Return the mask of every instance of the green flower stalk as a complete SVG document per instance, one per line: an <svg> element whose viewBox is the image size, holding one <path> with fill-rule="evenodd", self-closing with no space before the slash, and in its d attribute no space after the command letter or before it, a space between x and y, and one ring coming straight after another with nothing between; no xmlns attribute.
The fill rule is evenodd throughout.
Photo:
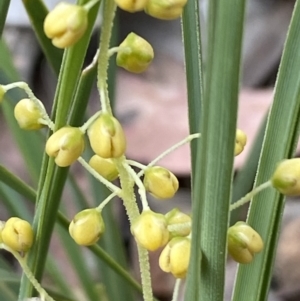
<svg viewBox="0 0 300 301"><path fill-rule="evenodd" d="M116 60L117 65L125 69L130 72L136 73L140 73L145 71L148 67L152 61L154 57L154 52L152 47L146 40L132 32L125 39L118 48L119 50L117 55Z"/></svg>

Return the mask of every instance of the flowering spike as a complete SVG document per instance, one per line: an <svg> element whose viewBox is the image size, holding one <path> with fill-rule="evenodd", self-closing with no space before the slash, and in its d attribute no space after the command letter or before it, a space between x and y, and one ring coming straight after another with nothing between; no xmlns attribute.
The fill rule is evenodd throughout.
<svg viewBox="0 0 300 301"><path fill-rule="evenodd" d="M141 214L132 224L131 231L137 242L143 247L150 251L154 251L163 246L168 242L169 237L169 233L167 229L167 225L166 220L164 215L157 213L150 210L144 210Z"/></svg>
<svg viewBox="0 0 300 301"><path fill-rule="evenodd" d="M144 184L147 191L151 193L155 197L159 199L167 199L172 198L177 191L179 187L178 181L176 177L173 173L166 169L158 166L153 166L155 167L150 167L145 170Z"/></svg>
<svg viewBox="0 0 300 301"><path fill-rule="evenodd" d="M228 251L235 261L244 264L250 263L253 259L255 253L259 253L263 248L263 242L261 236L251 227L247 223L243 222L237 222L236 224L229 228L227 233L228 241Z"/></svg>
<svg viewBox="0 0 300 301"><path fill-rule="evenodd" d="M88 24L87 10L82 6L71 4L64 2L60 2L53 10L49 12L45 19L44 24L44 31L47 37L51 39L54 46L61 48L66 48L71 46L77 42L81 38L85 32Z"/></svg>
<svg viewBox="0 0 300 301"><path fill-rule="evenodd" d="M105 225L100 212L99 212L94 208L90 209L86 209L76 214L73 219L69 226L69 232L71 236L78 245L89 246L95 244L99 239L105 230Z"/></svg>
<svg viewBox="0 0 300 301"><path fill-rule="evenodd" d="M277 190L281 193L288 196L296 196L300 195L300 158L291 159L285 160L279 163L271 179L272 185Z"/></svg>
<svg viewBox="0 0 300 301"><path fill-rule="evenodd" d="M26 221L16 217L10 217L5 224L1 232L1 238L3 243L13 250L19 252L26 252L30 249L32 245L34 240L34 236L32 228L30 224Z"/></svg>
<svg viewBox="0 0 300 301"><path fill-rule="evenodd" d="M82 153L84 149L84 139L82 131L79 128L66 126L53 133L47 141L46 146L46 153L51 157L55 157L55 162L58 166L63 167L69 166L78 159Z"/></svg>
<svg viewBox="0 0 300 301"><path fill-rule="evenodd" d="M119 46L120 49L117 55L116 60L117 65L125 69L130 72L136 73L140 73L145 71L148 67L152 61L154 57L154 52L152 47L146 40L132 32L131 32Z"/></svg>
<svg viewBox="0 0 300 301"><path fill-rule="evenodd" d="M114 117L108 114L103 113L91 125L88 130L88 134L91 146L94 152L99 156L103 158L117 158L121 156L125 153L126 147L126 141L124 132L122 127L118 120Z"/></svg>

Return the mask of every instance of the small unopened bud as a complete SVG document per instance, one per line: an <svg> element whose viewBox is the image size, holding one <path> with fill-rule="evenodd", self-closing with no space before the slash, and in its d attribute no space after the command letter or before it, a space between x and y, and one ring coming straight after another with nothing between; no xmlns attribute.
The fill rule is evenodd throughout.
<svg viewBox="0 0 300 301"><path fill-rule="evenodd" d="M150 210L144 210L141 214L132 224L131 231L136 240L138 244L150 251L154 251L163 246L168 242L169 237L169 233L167 229L167 223L164 215L154 212Z"/></svg>
<svg viewBox="0 0 300 301"><path fill-rule="evenodd" d="M49 12L44 21L44 31L47 37L51 39L54 46L60 48L64 48L72 46L74 44L82 37L86 30L88 24L88 20L87 11L83 6L76 5L63 2L60 2L53 10Z"/></svg>
<svg viewBox="0 0 300 301"><path fill-rule="evenodd" d="M3 228L4 230L5 222L1 221L0 221L0 245L2 242L2 233L1 235Z"/></svg>
<svg viewBox="0 0 300 301"><path fill-rule="evenodd" d="M124 132L122 127L118 120L112 116L108 114L102 113L98 119L92 123L88 130L88 134L91 146L91 147L96 154L103 158L117 158L121 156L125 153L126 147L126 141Z"/></svg>
<svg viewBox="0 0 300 301"><path fill-rule="evenodd" d="M42 114L38 107L37 106L31 99L26 98L21 100L16 104L16 105L14 109L14 115L20 127L21 128L27 130L36 130L46 126L40 122L42 118Z"/></svg>
<svg viewBox="0 0 300 301"><path fill-rule="evenodd" d="M229 228L227 233L228 241L228 251L235 261L244 264L250 263L253 260L255 253L259 253L263 248L263 242L261 236L251 227L247 223L243 222L237 222L236 224Z"/></svg>
<svg viewBox="0 0 300 301"><path fill-rule="evenodd" d="M6 91L0 84L0 103L3 101L5 93L6 93Z"/></svg>
<svg viewBox="0 0 300 301"><path fill-rule="evenodd" d="M183 237L178 237L172 239L165 247L162 252L159 258L159 266L163 271L168 273L172 273L174 277L179 278L185 278L188 268L190 259L190 255L191 243L190 238Z"/></svg>
<svg viewBox="0 0 300 301"><path fill-rule="evenodd" d="M148 0L115 0L115 2L118 6L119 7L125 11L133 13L139 11L143 10Z"/></svg>
<svg viewBox="0 0 300 301"><path fill-rule="evenodd" d="M26 252L30 249L32 245L34 240L34 236L32 228L30 224L26 221L16 217L11 217L13 218L8 219L3 228L1 234L2 242L10 248L15 251L20 252Z"/></svg>
<svg viewBox="0 0 300 301"><path fill-rule="evenodd" d="M66 126L53 133L47 141L46 146L46 153L51 157L55 157L55 162L58 166L63 167L69 166L78 159L84 150L84 141L83 132L79 128Z"/></svg>
<svg viewBox="0 0 300 301"><path fill-rule="evenodd" d="M188 215L182 212L177 208L174 208L165 215L167 222L168 226L172 226L173 227L168 227L169 232L172 237L181 236L186 236L190 234L191 230L191 217ZM172 230L169 229L171 228Z"/></svg>
<svg viewBox="0 0 300 301"><path fill-rule="evenodd" d="M236 131L236 137L235 146L234 155L236 156L240 154L244 149L245 146L247 142L247 137L245 133L242 130L238 129Z"/></svg>
<svg viewBox="0 0 300 301"><path fill-rule="evenodd" d="M113 160L109 158L107 159L101 157L97 155L94 155L90 160L89 162L90 166L94 169L102 176L109 181L111 181L115 180L118 176L119 173Z"/></svg>
<svg viewBox="0 0 300 301"><path fill-rule="evenodd" d="M69 226L69 232L71 236L78 245L89 246L95 244L99 239L105 230L105 225L100 212L99 212L95 208L91 209L86 209L76 214Z"/></svg>
<svg viewBox="0 0 300 301"><path fill-rule="evenodd" d="M158 166L153 166L155 167L150 167L145 170L144 183L145 189L155 197L159 199L168 199L173 197L177 191L179 187L178 181L176 177L173 173L166 169Z"/></svg>
<svg viewBox="0 0 300 301"><path fill-rule="evenodd" d="M187 2L187 0L149 0L145 8L145 12L153 17L164 20L170 20L179 18L182 14L183 8Z"/></svg>
<svg viewBox="0 0 300 301"><path fill-rule="evenodd" d="M125 39L120 45L120 49L117 55L116 60L117 65L125 69L130 72L136 73L140 73L145 71L148 67L152 61L154 57L154 52L152 47L146 40L132 32Z"/></svg>
<svg viewBox="0 0 300 301"><path fill-rule="evenodd" d="M300 158L291 159L285 160L279 163L271 179L272 185L277 190L281 193L288 196L296 196L300 195Z"/></svg>

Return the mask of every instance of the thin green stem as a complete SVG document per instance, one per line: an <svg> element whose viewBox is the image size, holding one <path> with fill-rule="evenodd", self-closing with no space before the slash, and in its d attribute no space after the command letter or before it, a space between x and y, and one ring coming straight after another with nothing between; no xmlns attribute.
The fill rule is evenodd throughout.
<svg viewBox="0 0 300 301"><path fill-rule="evenodd" d="M142 164L139 162L132 160L126 160L126 162L130 165L138 168L142 170L146 169L147 167L147 165Z"/></svg>
<svg viewBox="0 0 300 301"><path fill-rule="evenodd" d="M139 212L134 192L134 182L131 176L128 172L124 165L126 164L125 157L120 157L122 158L115 159L116 165L119 172L121 185L122 189L122 195L121 195L130 223L130 224L140 215ZM140 265L141 279L142 284L144 301L153 301L153 296L151 284L150 266L149 264L148 251L144 248L138 245L137 244L138 252L138 256Z"/></svg>
<svg viewBox="0 0 300 301"><path fill-rule="evenodd" d="M108 68L109 52L109 47L114 17L116 8L116 3L112 0L105 0L104 3L103 22L101 30L101 36L99 49L98 70L98 75L97 86L99 91L101 104L103 111L112 114L109 98L107 84L107 79L108 75L107 72Z"/></svg>
<svg viewBox="0 0 300 301"><path fill-rule="evenodd" d="M95 209L100 212L101 212L106 205L116 196L117 196L117 193L115 192L113 193L111 193L105 200L100 203L100 205Z"/></svg>
<svg viewBox="0 0 300 301"><path fill-rule="evenodd" d="M84 133L85 133L93 122L100 116L101 112L102 111L99 111L95 113L92 117L88 119L88 121L83 124L80 128L80 130Z"/></svg>
<svg viewBox="0 0 300 301"><path fill-rule="evenodd" d="M194 139L198 138L202 135L200 133L196 133L188 136L179 142L175 144L171 147L162 153L156 158L147 165L147 167L150 167L154 165L163 158L169 154L185 144L190 142ZM144 170L141 170L138 174L139 178L140 177L144 174Z"/></svg>
<svg viewBox="0 0 300 301"><path fill-rule="evenodd" d="M186 230L187 229L191 229L191 222L183 222L185 223L180 223L168 225L167 229L168 229L169 232L181 232Z"/></svg>
<svg viewBox="0 0 300 301"><path fill-rule="evenodd" d="M130 51L130 48L128 47L116 46L118 47L113 47L109 49L108 54L109 58L110 57L116 53L120 52L120 51L124 52L122 51L128 51L126 50Z"/></svg>
<svg viewBox="0 0 300 301"><path fill-rule="evenodd" d="M182 279L176 279L175 285L174 287L172 301L178 301L179 293L180 286L182 281Z"/></svg>
<svg viewBox="0 0 300 301"><path fill-rule="evenodd" d="M48 295L48 294L45 290L37 280L28 266L26 262L26 257L24 258L17 252L13 250L7 246L6 245L2 245L1 248L6 250L12 254L16 259L19 263L22 268L23 271L34 287L40 295L41 299L47 301L55 301L52 297Z"/></svg>
<svg viewBox="0 0 300 301"><path fill-rule="evenodd" d="M231 205L230 206L230 211L231 211L240 207L248 202L256 195L263 190L269 187L272 187L272 183L271 180L268 181L260 185L255 188L254 189L239 200Z"/></svg>
<svg viewBox="0 0 300 301"><path fill-rule="evenodd" d="M120 196L121 192L121 189L107 180L94 170L82 157L79 157L77 160L85 169L93 175L96 179L102 183L110 190L117 195Z"/></svg>
<svg viewBox="0 0 300 301"><path fill-rule="evenodd" d="M99 0L93 0L95 1L91 1L83 5L83 8L88 11L94 6L101 1Z"/></svg>

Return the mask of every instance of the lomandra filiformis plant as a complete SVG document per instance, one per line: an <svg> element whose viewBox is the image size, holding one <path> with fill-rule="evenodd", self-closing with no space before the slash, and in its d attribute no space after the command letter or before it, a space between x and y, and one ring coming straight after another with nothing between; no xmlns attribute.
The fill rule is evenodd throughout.
<svg viewBox="0 0 300 301"><path fill-rule="evenodd" d="M16 132L49 129L48 137L38 136L43 141L44 155L36 191L2 166L0 170L1 181L36 203L32 225L21 216L14 216L0 223L0 247L14 255L23 271L18 293L19 301L40 299L45 301L80 300L56 269L49 267L54 285L48 290L41 282L50 240L56 221L60 226L65 248L82 284L86 300L134 300L133 289L141 292L145 301L154 301L148 252L160 251L158 264L162 270L177 279L173 294L173 301L179 300L180 283L186 278L184 301L223 301L227 252L240 264L233 293L232 300L266 300L268 292L285 195L300 195L299 159L291 159L298 136L299 88L298 72L300 64L295 45L300 45L299 23L300 9L297 1L277 81L273 105L269 115L254 188L243 197L231 204L234 156L239 155L246 146L247 136L236 124L238 101L241 48L245 2L240 0L210 2L208 29L207 60L204 72L202 66L198 5L197 1L104 0L100 11L100 1L92 0L71 4L61 2L49 13L40 1L23 1L49 63L59 75L51 116L26 83L18 80L0 84L0 100L9 118L15 118L20 130L15 128ZM109 64L115 59L117 65L132 73L143 73L154 59L155 50L143 37L131 32L120 45L110 45L116 7L132 13L143 10L151 16L166 21L182 17L183 39L185 51L190 129L190 135L167 150L147 165L126 158L126 136L121 123L114 114L110 98ZM157 164L161 159L186 143L191 144L192 210L190 216L175 208L165 215L150 208L147 198L148 193L158 200L172 199L179 187L178 179L171 171ZM70 166L77 161L98 183L94 188L97 193L101 182L103 189L97 196L97 205L86 203L69 221L59 209L60 199ZM109 209L116 196L121 199L126 210L131 233L137 246L141 280L141 286L135 281L116 254L122 249L118 234L113 231L114 218ZM83 59L97 15L103 12L99 48L89 66L82 70ZM97 258L106 262L101 265L104 287L95 285L80 249L89 248ZM95 74L99 95L99 110L84 121L84 114ZM251 201L248 221L240 221L230 227L229 222L230 212ZM27 94L26 98L20 98L9 114L9 91L18 88ZM76 196L85 200L74 179L70 178ZM86 161L83 151L90 147L93 153ZM9 1L0 7L1 16L5 16ZM34 161L29 151L29 167L34 168ZM57 48L65 50L61 61ZM7 196L8 208L11 201ZM286 80L287 71L291 76Z"/></svg>

